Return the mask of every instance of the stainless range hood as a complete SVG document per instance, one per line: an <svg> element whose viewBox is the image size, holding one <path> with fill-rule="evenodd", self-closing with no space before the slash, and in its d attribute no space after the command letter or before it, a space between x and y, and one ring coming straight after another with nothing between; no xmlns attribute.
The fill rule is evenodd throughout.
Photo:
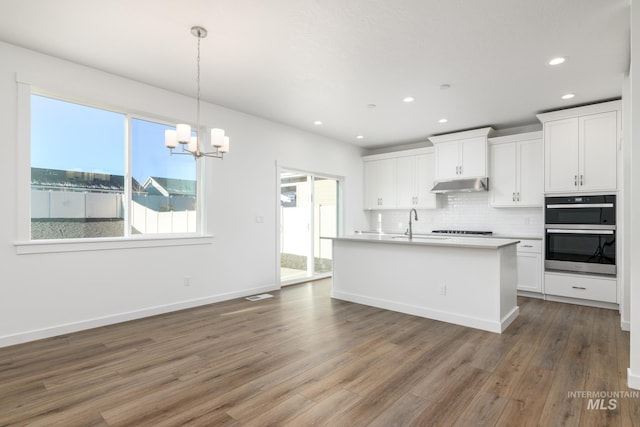
<svg viewBox="0 0 640 427"><path fill-rule="evenodd" d="M488 191L488 177L477 177L479 178L461 179L438 181L431 190L431 192L436 193L472 192L477 192Z"/></svg>

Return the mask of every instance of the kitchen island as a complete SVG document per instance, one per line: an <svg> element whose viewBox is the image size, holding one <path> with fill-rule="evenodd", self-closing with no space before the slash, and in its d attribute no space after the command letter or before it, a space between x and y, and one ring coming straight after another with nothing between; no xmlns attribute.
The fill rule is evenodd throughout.
<svg viewBox="0 0 640 427"><path fill-rule="evenodd" d="M333 238L333 282L331 297L337 299L368 305L498 333L502 333L517 316L519 312L516 293L517 272L516 249L518 240L509 239L443 236L422 236L409 239L405 236L375 235L356 235Z"/></svg>

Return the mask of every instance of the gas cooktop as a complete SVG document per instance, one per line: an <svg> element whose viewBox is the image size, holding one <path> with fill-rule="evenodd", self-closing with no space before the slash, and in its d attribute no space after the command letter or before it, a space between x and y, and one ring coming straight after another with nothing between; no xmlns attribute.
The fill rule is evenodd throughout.
<svg viewBox="0 0 640 427"><path fill-rule="evenodd" d="M432 233L451 234L477 235L492 235L492 231L484 231L462 230L432 230Z"/></svg>

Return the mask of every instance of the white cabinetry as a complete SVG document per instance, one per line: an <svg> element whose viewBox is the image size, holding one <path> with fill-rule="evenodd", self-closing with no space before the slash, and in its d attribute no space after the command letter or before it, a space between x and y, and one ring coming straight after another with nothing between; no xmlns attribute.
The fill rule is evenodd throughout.
<svg viewBox="0 0 640 427"><path fill-rule="evenodd" d="M364 183L365 189L364 208L371 210L417 208L424 209L436 208L436 195L430 192L434 182L434 148L426 148L374 155L364 157Z"/></svg>
<svg viewBox="0 0 640 427"><path fill-rule="evenodd" d="M499 137L489 139L490 165L490 204L495 207L510 207L514 206L527 207L543 206L543 145L541 131L522 134Z"/></svg>
<svg viewBox="0 0 640 427"><path fill-rule="evenodd" d="M544 130L545 191L551 193L613 191L617 190L617 178L618 146L620 123L620 100L541 114L537 116L543 124Z"/></svg>
<svg viewBox="0 0 640 427"><path fill-rule="evenodd" d="M445 180L458 179L487 176L487 137L493 129L489 127L480 129L430 137L430 141L434 144L435 149L436 181Z"/></svg>
<svg viewBox="0 0 640 427"><path fill-rule="evenodd" d="M581 299L609 303L617 303L617 283L615 278L611 278L595 276L579 275L547 272L545 275L545 292L547 295Z"/></svg>
<svg viewBox="0 0 640 427"><path fill-rule="evenodd" d="M430 192L435 178L434 157L434 153L429 153L421 154L396 158L396 205L398 209L414 208L427 209L436 207L436 194Z"/></svg>
<svg viewBox="0 0 640 427"><path fill-rule="evenodd" d="M365 187L365 209L388 209L395 208L395 202L396 158L388 158L375 160L365 161L364 165Z"/></svg>
<svg viewBox="0 0 640 427"><path fill-rule="evenodd" d="M542 274L543 270L541 240L521 240L517 247L517 289L521 291L537 293L542 293Z"/></svg>

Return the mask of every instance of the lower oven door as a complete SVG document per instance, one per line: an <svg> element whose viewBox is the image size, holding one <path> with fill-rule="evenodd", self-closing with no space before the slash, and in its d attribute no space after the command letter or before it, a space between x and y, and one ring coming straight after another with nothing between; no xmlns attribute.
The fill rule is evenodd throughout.
<svg viewBox="0 0 640 427"><path fill-rule="evenodd" d="M601 274L616 275L616 229L580 229L546 228L545 269L554 270Z"/></svg>

